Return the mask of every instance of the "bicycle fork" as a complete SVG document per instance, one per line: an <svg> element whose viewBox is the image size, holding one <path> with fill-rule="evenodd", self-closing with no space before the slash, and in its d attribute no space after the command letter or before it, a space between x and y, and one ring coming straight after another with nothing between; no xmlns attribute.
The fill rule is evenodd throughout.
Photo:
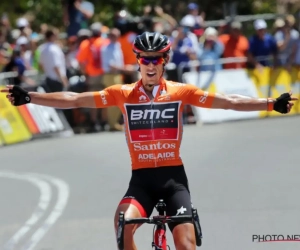
<svg viewBox="0 0 300 250"><path fill-rule="evenodd" d="M152 248L153 246L155 250L167 250L166 233L166 226L164 224L160 224L159 226L158 224L155 230L154 237L152 245Z"/></svg>
<svg viewBox="0 0 300 250"><path fill-rule="evenodd" d="M158 224L155 229L153 242L152 244L152 248L153 246L155 250L167 250L168 245L167 247L166 232L166 225L162 223L163 224ZM157 210L159 214L159 216L165 216L165 212L166 204L162 201L164 200L159 200L159 202L156 207Z"/></svg>

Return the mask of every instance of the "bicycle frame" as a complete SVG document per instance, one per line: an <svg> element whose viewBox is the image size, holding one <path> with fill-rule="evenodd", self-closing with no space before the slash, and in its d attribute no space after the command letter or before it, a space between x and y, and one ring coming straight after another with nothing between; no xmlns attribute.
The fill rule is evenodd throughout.
<svg viewBox="0 0 300 250"><path fill-rule="evenodd" d="M120 212L119 215L117 234L117 242L119 250L124 250L124 229L125 225L130 224L141 224L146 223L155 225L154 229L152 247L156 250L167 250L171 248L167 245L166 232L166 223L175 222L192 222L194 226L195 230L196 244L197 246L201 246L202 242L202 233L199 219L197 209L192 208L192 215L165 216L166 206L163 200L159 200L158 204L155 206L159 214L160 215L147 218L125 219L124 212Z"/></svg>

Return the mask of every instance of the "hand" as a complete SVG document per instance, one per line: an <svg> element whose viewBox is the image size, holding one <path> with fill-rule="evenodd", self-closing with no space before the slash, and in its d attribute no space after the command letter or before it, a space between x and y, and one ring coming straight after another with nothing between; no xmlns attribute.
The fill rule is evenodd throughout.
<svg viewBox="0 0 300 250"><path fill-rule="evenodd" d="M0 91L3 93L10 93L6 95L7 99L11 102L12 105L16 106L20 106L31 102L31 99L27 91L26 91L20 87L19 86L7 85L8 86Z"/></svg>
<svg viewBox="0 0 300 250"><path fill-rule="evenodd" d="M264 66L259 63L257 63L256 66L255 66L258 71L258 72L262 74L264 69Z"/></svg>
<svg viewBox="0 0 300 250"><path fill-rule="evenodd" d="M274 110L280 113L285 114L290 112L292 107L293 107L294 103L290 101L294 101L298 100L298 98L292 97L292 92L290 91L289 93L285 93L280 96L281 97L276 98L276 100L274 104Z"/></svg>

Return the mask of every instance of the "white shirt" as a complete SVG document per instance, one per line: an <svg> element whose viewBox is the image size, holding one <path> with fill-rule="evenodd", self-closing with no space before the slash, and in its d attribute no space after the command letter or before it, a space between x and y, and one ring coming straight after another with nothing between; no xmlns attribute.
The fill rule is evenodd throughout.
<svg viewBox="0 0 300 250"><path fill-rule="evenodd" d="M27 69L31 69L32 63L31 65L32 51L30 50L28 50L24 52L23 58L25 65Z"/></svg>
<svg viewBox="0 0 300 250"><path fill-rule="evenodd" d="M101 55L102 67L105 73L110 72L110 66L116 66L121 68L124 67L123 53L119 42L114 43L110 42L110 43L106 45L101 48Z"/></svg>
<svg viewBox="0 0 300 250"><path fill-rule="evenodd" d="M196 16L189 14L186 15L181 19L180 24L184 26L190 27L194 27L198 25L201 27L203 24L203 18L200 16Z"/></svg>
<svg viewBox="0 0 300 250"><path fill-rule="evenodd" d="M57 80L57 81L61 82L61 80L54 70L54 67L58 67L59 70L62 76L66 76L66 66L65 57L63 52L61 48L57 45L49 42L49 43L44 44L41 48L40 62L43 67L45 75L49 78L53 80Z"/></svg>
<svg viewBox="0 0 300 250"><path fill-rule="evenodd" d="M289 59L293 52L293 46L298 46L297 43L299 39L299 32L293 29L290 32L290 37L286 46L283 50L279 51L278 56L278 60L279 58L280 65L285 65L287 64ZM276 42L284 42L286 38L285 33L281 31L277 31L274 36ZM298 58L298 55L297 56Z"/></svg>
<svg viewBox="0 0 300 250"><path fill-rule="evenodd" d="M78 52L78 50L73 51L69 52L66 56L66 64L67 68L79 69L80 68L79 63L76 58L76 56Z"/></svg>

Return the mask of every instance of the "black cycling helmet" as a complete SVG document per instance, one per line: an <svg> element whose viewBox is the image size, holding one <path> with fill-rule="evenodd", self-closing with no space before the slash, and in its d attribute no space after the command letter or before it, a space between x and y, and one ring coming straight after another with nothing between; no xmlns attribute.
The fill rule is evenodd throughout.
<svg viewBox="0 0 300 250"><path fill-rule="evenodd" d="M138 54L142 52L155 52L168 53L170 50L171 44L167 36L161 34L157 32L145 32L135 38L133 45L133 49L134 53Z"/></svg>

